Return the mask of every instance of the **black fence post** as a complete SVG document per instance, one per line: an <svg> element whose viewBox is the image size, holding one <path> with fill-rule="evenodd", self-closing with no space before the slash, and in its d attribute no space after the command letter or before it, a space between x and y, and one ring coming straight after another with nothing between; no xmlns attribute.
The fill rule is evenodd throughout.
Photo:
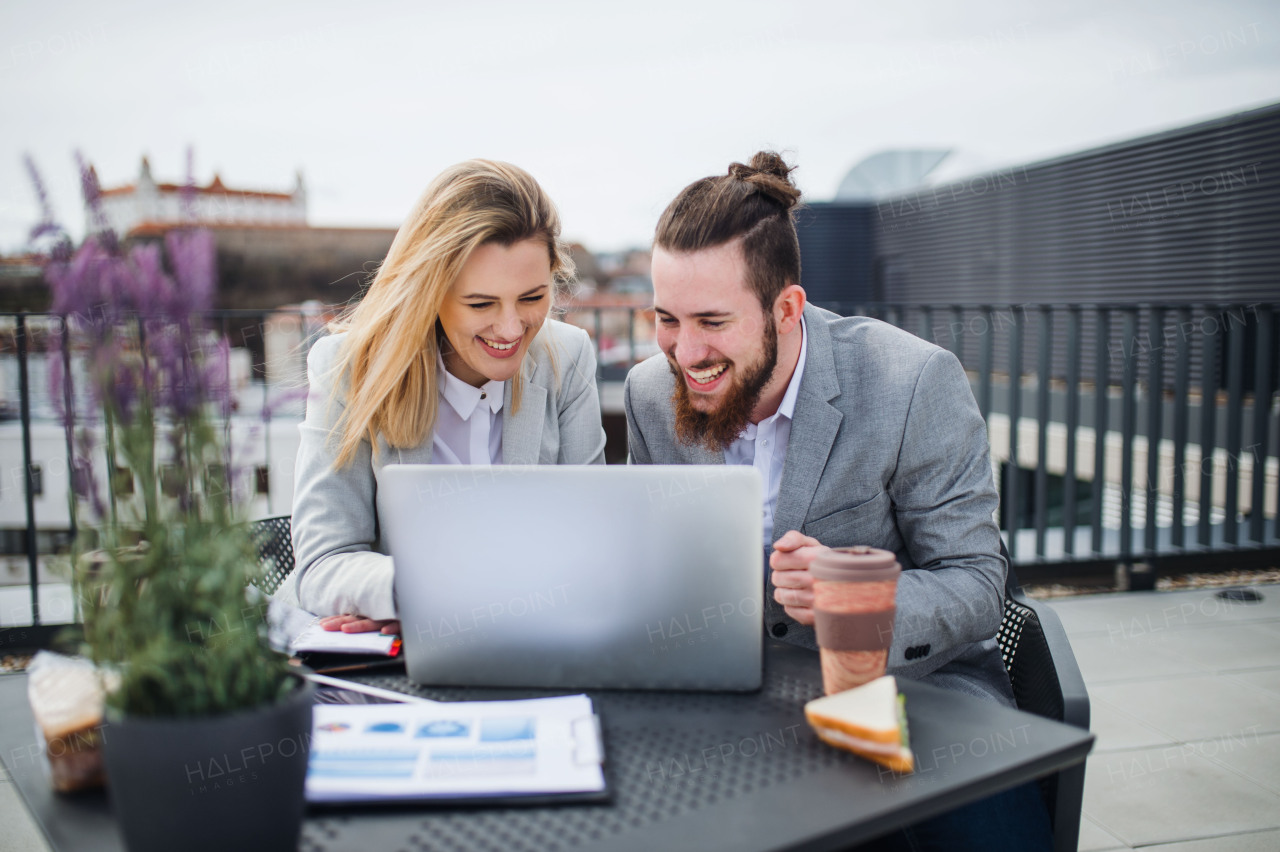
<svg viewBox="0 0 1280 852"><path fill-rule="evenodd" d="M1147 460L1145 500L1146 523L1144 529L1144 550L1150 554L1156 552L1158 527L1157 520L1161 452L1163 397L1163 372L1164 310L1158 306L1154 306L1149 310L1148 327L1148 339L1152 342L1147 374Z"/></svg>
<svg viewBox="0 0 1280 852"><path fill-rule="evenodd" d="M1218 383L1217 341L1212 336L1201 334L1202 344L1202 354L1200 442L1198 542L1201 547L1209 547L1212 542L1212 498L1215 463L1214 457L1216 426L1216 402ZM1211 306L1206 306L1207 313Z"/></svg>
<svg viewBox="0 0 1280 852"><path fill-rule="evenodd" d="M1184 548L1186 543L1185 505L1187 476L1186 465L1186 446L1188 438L1189 399L1191 347L1183 330L1191 328L1191 312L1189 307L1180 307L1177 314L1177 321L1180 334L1175 370L1173 414L1173 454L1172 509L1173 513L1171 539L1172 545L1179 549Z"/></svg>
<svg viewBox="0 0 1280 852"><path fill-rule="evenodd" d="M25 535L25 546L28 563L29 589L32 613L32 627L39 627L41 622L38 585L38 566L37 531L34 499L35 484L34 480L35 472L31 441L31 406L28 367L28 349L27 314L24 310L17 317L15 338L18 361L20 408L24 473L23 478L27 527Z"/></svg>
<svg viewBox="0 0 1280 852"><path fill-rule="evenodd" d="M1038 320L1037 401L1037 463L1034 482L1035 494L1035 508L1034 512L1036 556L1042 560L1045 556L1047 528L1048 488L1048 438L1050 407L1050 384L1052 341L1052 306L1042 305L1039 310Z"/></svg>
<svg viewBox="0 0 1280 852"><path fill-rule="evenodd" d="M1137 308L1125 308L1123 315L1121 350L1122 357L1121 460L1121 484L1120 553L1123 561L1131 557L1133 549L1132 535L1133 483L1134 462L1133 455L1133 444L1136 431Z"/></svg>
<svg viewBox="0 0 1280 852"><path fill-rule="evenodd" d="M1093 475L1091 486L1091 550L1096 555L1101 555L1103 546L1103 501L1106 471L1106 439L1108 424L1109 386L1109 364L1110 310L1102 306L1097 306L1097 335L1095 343L1095 400L1094 423L1095 441Z"/></svg>
<svg viewBox="0 0 1280 852"><path fill-rule="evenodd" d="M76 419L70 339L71 329L68 317L64 315L59 318L61 331L60 348L62 356L63 386L63 422L68 475L69 528L70 540L74 543L78 536L78 525L75 490L77 470L74 446L74 426Z"/></svg>
<svg viewBox="0 0 1280 852"><path fill-rule="evenodd" d="M1079 399L1081 314L1079 305L1069 305L1068 312L1066 367L1066 450L1063 489L1063 518L1064 554L1069 556L1075 553L1074 543L1076 526L1076 496L1077 436L1080 412Z"/></svg>
<svg viewBox="0 0 1280 852"><path fill-rule="evenodd" d="M1254 359L1253 451L1250 498L1249 536L1251 541L1262 543L1266 540L1265 507L1266 496L1265 491L1266 467L1269 450L1269 418L1273 388L1271 370L1272 364L1273 314L1271 309L1264 305L1260 311L1255 305L1257 330Z"/></svg>
<svg viewBox="0 0 1280 852"><path fill-rule="evenodd" d="M989 425L992 401L992 384L994 337L994 330L990 324L991 306L981 306L980 310L984 312L988 321L983 338L979 363L979 386L978 403L982 417Z"/></svg>
<svg viewBox="0 0 1280 852"><path fill-rule="evenodd" d="M1228 399L1226 413L1227 419L1225 441L1226 457L1224 515L1224 542L1233 545L1239 545L1240 531L1238 520L1239 508L1239 484L1241 468L1243 416L1244 343L1245 333L1244 308L1240 307L1240 321L1235 325L1233 306L1227 306L1222 317L1222 327L1226 337L1228 353L1227 366Z"/></svg>
<svg viewBox="0 0 1280 852"><path fill-rule="evenodd" d="M1020 322L1015 318L1010 325L1009 350L1008 396L1009 408L1009 451L1005 474L1004 502L1007 546L1011 560L1018 556L1016 536L1019 528L1020 505L1019 482L1020 469L1018 448L1019 426L1021 407L1021 380L1022 332Z"/></svg>

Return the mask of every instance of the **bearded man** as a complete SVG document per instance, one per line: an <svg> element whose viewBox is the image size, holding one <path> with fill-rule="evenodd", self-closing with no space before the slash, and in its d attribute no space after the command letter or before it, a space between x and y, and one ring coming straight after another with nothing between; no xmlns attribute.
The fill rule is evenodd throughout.
<svg viewBox="0 0 1280 852"><path fill-rule="evenodd" d="M734 162L727 174L698 180L686 187L665 210L655 232L652 268L659 354L631 369L625 387L630 462L646 464L745 464L760 470L764 491L765 628L775 638L815 649L811 561L823 546L869 545L894 552L902 566L888 671L1013 707L1012 689L995 638L1002 617L1006 569L994 516L998 505L985 426L959 361L947 351L873 318L842 317L808 304L800 282L800 255L793 214L800 195L781 156L761 151L748 166ZM1047 815L1034 783L972 805L885 839L886 848L1019 849L1049 848Z"/></svg>

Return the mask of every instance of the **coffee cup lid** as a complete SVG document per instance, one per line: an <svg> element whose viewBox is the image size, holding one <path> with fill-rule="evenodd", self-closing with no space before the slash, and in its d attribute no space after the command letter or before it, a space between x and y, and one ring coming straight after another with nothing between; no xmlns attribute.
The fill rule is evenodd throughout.
<svg viewBox="0 0 1280 852"><path fill-rule="evenodd" d="M850 547L828 548L814 558L810 566L811 573L817 579L836 581L878 581L894 579L900 574L901 568L893 552L864 545Z"/></svg>

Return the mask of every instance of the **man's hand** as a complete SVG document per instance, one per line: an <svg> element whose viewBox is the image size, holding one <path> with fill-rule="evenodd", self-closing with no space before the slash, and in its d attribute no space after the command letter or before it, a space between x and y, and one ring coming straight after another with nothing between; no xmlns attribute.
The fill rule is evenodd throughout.
<svg viewBox="0 0 1280 852"><path fill-rule="evenodd" d="M352 614L330 616L320 619L319 624L324 630L352 633L379 631L384 634L400 634L400 622L396 620L375 620Z"/></svg>
<svg viewBox="0 0 1280 852"><path fill-rule="evenodd" d="M775 601L784 606L785 613L801 624L814 625L813 605L814 601L812 573L808 570L811 562L825 548L818 540L791 529L775 543L770 560Z"/></svg>

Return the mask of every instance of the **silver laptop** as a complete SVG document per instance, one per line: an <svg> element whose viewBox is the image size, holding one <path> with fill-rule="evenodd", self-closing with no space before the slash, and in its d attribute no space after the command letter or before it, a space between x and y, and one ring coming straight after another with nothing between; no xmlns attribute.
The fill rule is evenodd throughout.
<svg viewBox="0 0 1280 852"><path fill-rule="evenodd" d="M764 568L762 562L761 480L754 468L733 466L498 466L388 465L380 476L377 499L383 544L395 563L395 589L408 676L417 683L445 685L748 691L761 687Z"/></svg>

